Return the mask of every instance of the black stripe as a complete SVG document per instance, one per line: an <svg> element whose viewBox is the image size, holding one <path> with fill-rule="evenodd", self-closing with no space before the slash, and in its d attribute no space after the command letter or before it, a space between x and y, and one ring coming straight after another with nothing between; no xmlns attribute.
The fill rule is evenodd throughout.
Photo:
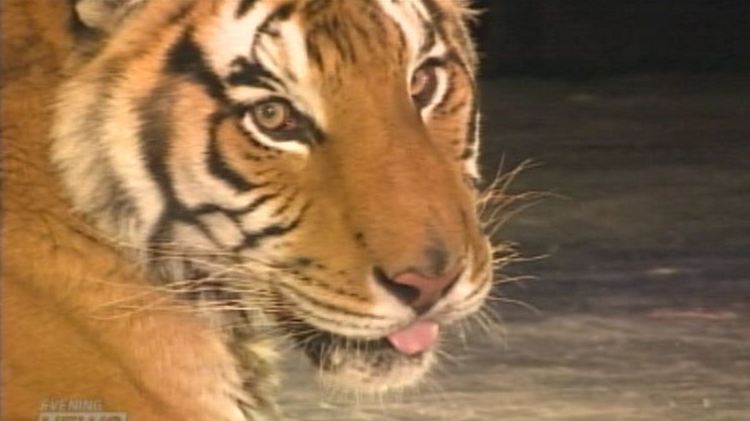
<svg viewBox="0 0 750 421"><path fill-rule="evenodd" d="M201 216L216 213L221 213L235 220L239 217L251 212L267 201L272 199L278 195L274 193L268 193L270 194L261 195L256 198L247 205L238 209L232 209L214 204L205 204L191 210L192 214L196 216ZM261 186L267 186L269 183L265 183Z"/></svg>
<svg viewBox="0 0 750 421"><path fill-rule="evenodd" d="M252 60L260 68L254 69L264 72L262 76L269 78L277 82L281 83L281 81L261 66L256 50L261 34L267 34L273 36L278 36L277 32L269 30L270 25L278 21L288 20L294 11L296 6L293 2L288 2L280 6L266 17L266 19L257 27L249 49ZM243 62L238 62L236 58L232 64L241 66L240 75L246 70L253 70L247 68ZM243 77L236 78L230 75L230 79L234 79L234 84L249 84L247 83L242 83ZM253 85L260 82L259 78L249 78L255 83L249 83ZM238 11L242 11L242 4ZM253 75L256 73L251 71L250 74ZM268 88L267 84L262 86Z"/></svg>
<svg viewBox="0 0 750 421"><path fill-rule="evenodd" d="M97 104L89 108L85 113L85 118L81 118L76 129L81 133L85 133L84 139L87 147L95 148L96 139L100 139L103 134L106 117L111 105L110 103L114 96L113 92L117 85L122 72L121 68L124 63L119 60L115 59L105 64L100 75L94 81L96 89ZM138 217L134 200L123 186L121 178L116 175L110 163L100 163L103 169L100 186L97 193L97 199L91 203L95 212L107 215L119 221L129 217Z"/></svg>
<svg viewBox="0 0 750 421"><path fill-rule="evenodd" d="M371 320L387 320L382 316L370 314L342 308L333 304L323 301L288 283L280 284L281 288L292 292L307 301L313 305L335 313L348 315ZM338 325L362 329L368 328L370 325L366 324L362 325L355 323L349 323L331 319L319 314L314 313L302 308L296 308L295 311L306 315L309 317L328 322L332 322ZM323 285L322 289L326 289Z"/></svg>
<svg viewBox="0 0 750 421"><path fill-rule="evenodd" d="M184 18L188 16L195 6L197 2L188 2L179 6L179 7L172 15L168 17L167 21L169 25L180 23Z"/></svg>
<svg viewBox="0 0 750 421"><path fill-rule="evenodd" d="M170 238L170 226L166 219L166 215L173 208L177 206L174 190L171 184L171 179L166 165L167 153L167 146L172 129L167 115L174 105L169 92L173 86L165 84L154 89L150 96L143 101L138 107L138 112L140 123L139 134L140 150L146 162L146 166L158 187L161 194L165 201L165 208L162 212L160 219L151 234L151 241Z"/></svg>
<svg viewBox="0 0 750 421"><path fill-rule="evenodd" d="M306 144L317 144L319 145L323 143L325 139L325 135L321 128L318 126L313 117L305 113L295 109L296 118L300 123L301 128L305 135L295 139L289 139L294 140L301 141Z"/></svg>
<svg viewBox="0 0 750 421"><path fill-rule="evenodd" d="M350 33L345 32L345 30L339 19L334 17L329 23L328 28L331 33L330 37L333 41L338 52L344 62L356 62L357 60L356 48L352 42Z"/></svg>
<svg viewBox="0 0 750 421"><path fill-rule="evenodd" d="M470 114L470 121L469 121L467 145L474 146L477 142L477 136L479 128L479 104L480 100L479 95L479 91L476 86L476 82L472 80L471 87L471 92L472 98Z"/></svg>
<svg viewBox="0 0 750 421"><path fill-rule="evenodd" d="M371 48L373 40L377 44L379 41L378 39L372 40L373 36L370 31L358 23L353 21L354 22L349 22L350 33L356 33L361 39L365 45L364 50ZM402 44L406 45L405 44L405 39L402 39Z"/></svg>
<svg viewBox="0 0 750 421"><path fill-rule="evenodd" d="M322 61L318 47L315 41L318 37L323 37L333 44L334 49L344 62L352 62L356 61L356 51L351 39L351 29L349 25L344 25L339 18L334 16L328 19L321 20L307 29L306 43L309 55L315 56L314 60L319 63Z"/></svg>
<svg viewBox="0 0 750 421"><path fill-rule="evenodd" d="M279 196L279 193L275 192L261 195L256 198L249 204L245 207L235 212L228 213L233 216L242 216L250 213L256 210L261 206L269 201L274 199Z"/></svg>
<svg viewBox="0 0 750 421"><path fill-rule="evenodd" d="M144 99L137 105L137 109L140 123L139 134L139 147L146 162L146 166L156 184L164 200L164 209L150 235L149 242L154 243L171 240L173 222L178 221L195 226L214 243L218 244L204 224L195 218L185 206L178 201L170 172L167 166L168 156L168 146L173 132L169 116L174 105L173 84L166 83L156 87L149 96Z"/></svg>
<svg viewBox="0 0 750 421"><path fill-rule="evenodd" d="M86 41L99 40L103 34L101 31L90 27L84 24L79 15L75 11L74 7L78 0L68 0L69 6L71 10L70 16L68 22L68 29L75 37L77 41Z"/></svg>
<svg viewBox="0 0 750 421"><path fill-rule="evenodd" d="M314 62L317 67L322 70L325 70L324 67L323 55L318 45L315 41L315 37L312 33L308 33L306 40L306 52L309 59Z"/></svg>
<svg viewBox="0 0 750 421"><path fill-rule="evenodd" d="M274 199L280 195L280 192L272 192L274 193L269 193L261 195L256 198L247 206L239 211L234 215L241 216L250 213L254 211L264 204ZM280 190L283 191L283 189Z"/></svg>
<svg viewBox="0 0 750 421"><path fill-rule="evenodd" d="M286 225L276 224L268 226L258 231L244 233L245 238L244 239L243 244L233 249L236 254L246 249L256 248L260 243L262 241L269 238L282 236L296 229L301 223L309 207L309 204L303 208L298 217Z"/></svg>
<svg viewBox="0 0 750 421"><path fill-rule="evenodd" d="M303 8L303 13L307 19L313 19L316 15L320 13L329 7L331 3L331 0L310 0Z"/></svg>
<svg viewBox="0 0 750 421"><path fill-rule="evenodd" d="M235 13L235 17L237 18L241 18L254 6L257 1L258 0L241 0L241 1Z"/></svg>
<svg viewBox="0 0 750 421"><path fill-rule="evenodd" d="M220 112L210 116L208 162L208 168L210 173L216 177L223 180L237 190L246 192L259 186L250 182L230 167L224 160L219 149L218 129L223 122L228 116L224 113Z"/></svg>
<svg viewBox="0 0 750 421"><path fill-rule="evenodd" d="M275 23L285 21L289 19L293 13L295 9L294 3L290 2L281 5L266 17L266 18L258 27L252 45L252 49L254 50L260 34L266 34L271 33L268 28Z"/></svg>
<svg viewBox="0 0 750 421"><path fill-rule="evenodd" d="M251 63L244 57L236 57L231 64L231 71L226 82L233 86L254 86L272 90L273 86L268 81L274 82L284 87L285 85L282 80L268 70L259 63Z"/></svg>
<svg viewBox="0 0 750 421"><path fill-rule="evenodd" d="M277 217L283 215L294 202L297 198L298 190L296 190L291 194L290 194L278 208L274 211L273 216Z"/></svg>
<svg viewBox="0 0 750 421"><path fill-rule="evenodd" d="M445 18L444 12L440 7L435 0L422 0L422 5L426 8L430 15L430 17L437 25L441 24Z"/></svg>
<svg viewBox="0 0 750 421"><path fill-rule="evenodd" d="M255 51L261 34L272 34L268 27L274 23L280 21L288 20L295 9L294 4L290 2L280 6L266 17L266 18L257 28L250 47L251 53L255 62L260 62Z"/></svg>
<svg viewBox="0 0 750 421"><path fill-rule="evenodd" d="M430 22L431 27L437 32L438 37L442 39L445 42L450 39L444 26L445 22L446 16L444 12L435 0L422 0L422 4L427 10L430 16L428 17Z"/></svg>
<svg viewBox="0 0 750 421"><path fill-rule="evenodd" d="M428 21L423 21L423 30L426 34L426 38L423 43L420 47L419 52L419 56L423 56L429 53L433 49L437 42L437 36L434 28L432 24Z"/></svg>
<svg viewBox="0 0 750 421"><path fill-rule="evenodd" d="M281 21L285 21L290 18L295 9L295 5L292 1L281 6L272 13L270 17L266 23Z"/></svg>
<svg viewBox="0 0 750 421"><path fill-rule="evenodd" d="M223 85L220 78L209 66L202 51L192 38L192 30L188 28L181 36L177 43L171 47L167 55L167 59L165 69L167 73L187 75L193 80L203 86L208 94L214 99L222 103L227 103L228 99Z"/></svg>
<svg viewBox="0 0 750 421"><path fill-rule="evenodd" d="M407 37L404 29L398 21L392 18L381 9L371 4L367 9L367 16L373 25L363 33L361 28L355 25L353 29L361 35L364 41L372 48L385 48L388 52L395 51L399 62L407 61L408 47ZM398 38L398 46L391 45L383 42L389 38L388 23L395 27Z"/></svg>
<svg viewBox="0 0 750 421"><path fill-rule="evenodd" d="M243 243L234 249L235 252L240 252L243 250L257 247L262 240L269 238L282 236L292 231L298 227L301 221L299 218L287 225L273 224L259 231L245 233L245 237Z"/></svg>
<svg viewBox="0 0 750 421"><path fill-rule="evenodd" d="M477 140L478 125L479 98L479 90L477 89L476 82L472 76L471 69L454 50L452 50L447 53L443 60L447 63L452 62L459 66L464 72L466 77L471 81L470 85L471 93L471 101L470 120L468 123L468 133L466 141L468 145L473 146ZM448 85L449 90L444 94L443 103L450 93L452 95L455 88L455 83L451 83Z"/></svg>

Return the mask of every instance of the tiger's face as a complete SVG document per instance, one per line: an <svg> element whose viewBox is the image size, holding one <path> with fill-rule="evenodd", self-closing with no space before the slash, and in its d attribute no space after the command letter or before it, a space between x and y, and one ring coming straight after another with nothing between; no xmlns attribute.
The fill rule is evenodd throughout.
<svg viewBox="0 0 750 421"><path fill-rule="evenodd" d="M433 363L443 328L479 309L491 286L491 252L476 217L476 106L473 72L474 59L458 0L154 0L85 8L92 0L80 0L78 9L83 23L98 30L99 44L72 68L70 79L60 91L53 154L75 205L109 235L142 251L137 258L168 263L151 266L166 282L191 280L200 291L205 284L231 293L232 304L262 312L299 345L331 382L362 390L377 391L414 384Z"/></svg>

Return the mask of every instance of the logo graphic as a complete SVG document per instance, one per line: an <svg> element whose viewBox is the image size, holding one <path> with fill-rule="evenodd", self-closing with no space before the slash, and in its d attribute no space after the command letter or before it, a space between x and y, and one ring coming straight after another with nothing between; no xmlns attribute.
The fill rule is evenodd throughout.
<svg viewBox="0 0 750 421"><path fill-rule="evenodd" d="M40 411L39 421L127 421L127 414L124 412L111 412L105 411L104 406L101 401L93 400L47 400L42 403Z"/></svg>

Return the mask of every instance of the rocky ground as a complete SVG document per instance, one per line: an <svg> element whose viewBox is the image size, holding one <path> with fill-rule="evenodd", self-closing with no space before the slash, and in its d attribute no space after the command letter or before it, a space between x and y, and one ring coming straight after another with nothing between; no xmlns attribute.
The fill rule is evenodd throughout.
<svg viewBox="0 0 750 421"><path fill-rule="evenodd" d="M750 420L750 76L648 75L581 81L517 79L492 80L483 83L485 126L484 167L488 175L494 174L501 161L509 169L529 158L539 165L520 174L511 191L542 191L554 194L502 226L497 239L515 241L529 259L507 268L507 276L530 276L534 279L499 285L491 310L503 321L489 331L475 330L464 347L459 341L450 347L452 356L422 389L399 396L357 402L328 395L319 389L303 359L289 361L283 403L291 420L477 420L531 421L542 420L613 421L618 420L733 421Z"/></svg>

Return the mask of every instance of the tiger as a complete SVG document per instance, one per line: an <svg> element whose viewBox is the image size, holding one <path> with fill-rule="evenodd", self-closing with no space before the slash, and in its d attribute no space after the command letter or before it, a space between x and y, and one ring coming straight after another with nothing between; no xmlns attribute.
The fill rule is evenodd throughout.
<svg viewBox="0 0 750 421"><path fill-rule="evenodd" d="M436 365L449 328L479 313L491 292L496 264L490 239L479 218L479 119L476 52L470 33L471 5L461 0L23 0L7 0L3 6L3 78L2 417L7 420L36 419L48 399L93 399L133 420L277 420L283 416L278 401L281 354L301 351L318 371L322 382L340 390L378 394L416 386Z"/></svg>

